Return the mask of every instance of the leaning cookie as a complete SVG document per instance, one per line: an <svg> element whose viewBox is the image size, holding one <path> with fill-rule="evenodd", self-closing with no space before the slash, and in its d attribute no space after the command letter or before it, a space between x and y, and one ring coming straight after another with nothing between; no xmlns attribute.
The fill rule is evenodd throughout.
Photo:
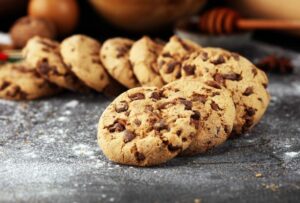
<svg viewBox="0 0 300 203"><path fill-rule="evenodd" d="M138 87L129 90L118 97L109 105L100 118L98 130L98 142L104 154L111 160L118 163L130 165L145 166L157 165L165 162L173 158L181 152L189 147L196 133L199 121L199 112L195 110L178 98L168 98L162 95L159 89L152 87Z"/></svg>
<svg viewBox="0 0 300 203"><path fill-rule="evenodd" d="M37 73L35 69L31 68L29 65L24 62L19 63L7 64L0 66L0 98L12 100L30 100L53 95L61 91L61 89L55 85L49 82L43 78Z"/></svg>
<svg viewBox="0 0 300 203"><path fill-rule="evenodd" d="M180 78L181 78L181 64L182 62L185 58L187 56L191 53L197 50L201 49L201 47L197 44L191 41L186 39L182 39L177 36L172 36L169 41L164 47L157 60L158 68L161 76L166 83L168 83L176 80Z"/></svg>
<svg viewBox="0 0 300 203"><path fill-rule="evenodd" d="M163 45L152 40L148 37L144 36L144 37L134 43L130 51L129 56L130 61L133 67L133 71L140 84L144 86L152 86L161 87L165 84L164 83L161 76L160 77L159 71L157 65L157 60L158 56L161 52L163 47Z"/></svg>
<svg viewBox="0 0 300 203"><path fill-rule="evenodd" d="M111 76L118 81L123 85L128 88L131 88L139 86L139 84L133 72L132 66L129 60L129 51L132 46L134 42L131 40L124 38L111 38L113 39L106 40L103 45L100 51L100 57L103 64L106 69Z"/></svg>
<svg viewBox="0 0 300 203"><path fill-rule="evenodd" d="M265 73L256 68L253 64L243 57L235 53L231 53L222 49L214 48L202 48L202 50L190 54L183 63L181 72L183 77L206 78L211 78L220 85L225 87L230 91L236 107L236 118L234 126L233 134L240 134L249 131L262 117L269 103L270 97L266 89L268 83L268 79Z"/></svg>
<svg viewBox="0 0 300 203"><path fill-rule="evenodd" d="M100 47L101 47L100 43L93 39L89 37L82 35L74 35L62 41L60 48L61 53L63 60L80 80L84 82L88 86L93 89L100 92L108 85L109 81L109 77L106 72L100 60L99 55Z"/></svg>
<svg viewBox="0 0 300 203"><path fill-rule="evenodd" d="M205 152L224 143L228 138L232 130L236 114L235 107L229 91L211 80L199 79L191 79L187 78L172 82L163 87L161 90L164 96L171 98L183 98L182 102L184 102L194 109L200 112L200 120L197 133L194 140L188 148L181 153L181 155L193 155Z"/></svg>
<svg viewBox="0 0 300 203"><path fill-rule="evenodd" d="M30 66L36 68L37 72L43 77L47 80L59 86L70 90L77 91L84 91L86 87L83 84L66 65L63 61L59 51L59 43L56 42L49 39L38 37L34 37L29 40L26 45L22 51L23 56Z"/></svg>

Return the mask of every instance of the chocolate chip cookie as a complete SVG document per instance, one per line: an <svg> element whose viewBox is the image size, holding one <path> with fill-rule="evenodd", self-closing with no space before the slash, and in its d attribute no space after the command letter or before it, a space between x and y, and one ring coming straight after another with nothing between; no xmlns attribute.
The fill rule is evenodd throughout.
<svg viewBox="0 0 300 203"><path fill-rule="evenodd" d="M266 89L268 82L267 76L260 70L256 68L253 64L243 57L237 54L226 51L222 49L214 48L203 48L189 55L186 60L182 63L182 67L181 71L182 77L198 77L211 78L219 84L227 88L231 92L237 111L233 134L239 134L249 130L260 120L268 105L269 101L269 95Z"/></svg>
<svg viewBox="0 0 300 203"><path fill-rule="evenodd" d="M134 43L130 51L129 56L130 61L133 67L133 71L140 84L144 86L152 86L161 87L165 84L164 83L161 76L160 76L158 67L157 66L157 60L158 56L161 52L163 47L163 44L155 42L148 37L144 36L144 37Z"/></svg>
<svg viewBox="0 0 300 203"><path fill-rule="evenodd" d="M61 56L59 52L59 43L56 42L49 39L39 37L35 37L30 39L25 47L22 51L24 57L31 67L35 67L38 73L47 80L59 86L70 90L77 91L84 91L85 87L81 81L76 77L66 65L63 61Z"/></svg>
<svg viewBox="0 0 300 203"><path fill-rule="evenodd" d="M129 60L129 51L132 46L134 42L131 40L123 38L111 38L113 39L106 40L103 45L100 51L100 57L103 64L106 69L111 76L122 84L127 88L131 88L139 86L139 84L133 72L133 69L131 64Z"/></svg>
<svg viewBox="0 0 300 203"><path fill-rule="evenodd" d="M104 68L100 60L99 53L101 47L100 43L93 39L89 37L82 35L74 35L62 41L60 48L61 54L63 58L64 63L67 64L74 74L82 81L88 86L93 89L100 92L108 85L109 81L109 77Z"/></svg>
<svg viewBox="0 0 300 203"><path fill-rule="evenodd" d="M178 79L181 78L181 64L184 59L191 53L201 48L199 45L193 42L186 39L182 39L177 36L172 36L169 41L164 47L161 53L158 58L157 62L160 74L165 82L168 83Z"/></svg>
<svg viewBox="0 0 300 203"><path fill-rule="evenodd" d="M236 114L234 104L229 91L223 87L222 87L216 82L212 80L196 79L190 79L186 78L172 82L162 88L163 95L169 98L184 98L184 102L200 113L201 119L198 126L198 130L194 140L187 149L181 152L181 155L193 155L204 152L225 142L229 136L232 130Z"/></svg>
<svg viewBox="0 0 300 203"><path fill-rule="evenodd" d="M111 160L118 163L130 165L145 166L155 165L166 162L174 157L184 150L188 148L195 136L198 128L201 117L200 113L191 106L189 101L182 98L169 98L163 94L160 90L154 87L138 87L129 90L118 97L111 103L103 113L100 119L98 129L98 142L104 154Z"/></svg>
<svg viewBox="0 0 300 203"><path fill-rule="evenodd" d="M30 100L52 95L60 92L60 88L44 79L36 71L36 70L24 62L19 63L7 64L0 66L0 98L12 100Z"/></svg>

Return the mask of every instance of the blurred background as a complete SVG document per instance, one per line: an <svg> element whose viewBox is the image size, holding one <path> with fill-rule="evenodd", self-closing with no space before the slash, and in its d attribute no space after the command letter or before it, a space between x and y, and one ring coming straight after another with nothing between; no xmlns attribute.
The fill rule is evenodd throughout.
<svg viewBox="0 0 300 203"><path fill-rule="evenodd" d="M175 33L185 36L196 37L196 40L207 45L219 45L209 42L221 40L221 42L232 43L229 36L234 36L234 39L240 38L242 40L251 38L296 50L300 49L298 45L300 41L300 32L294 31L295 29L282 30L280 29L254 29L240 32L232 31L224 37L219 37L225 33L214 34L205 32L199 28L199 21L205 12L218 7L228 7L234 9L241 19L266 19L289 20L300 20L300 13L298 9L300 6L300 0L186 0L83 0L0 0L0 16L1 22L0 31L3 33L9 33L12 38L12 42L7 39L0 38L1 47L11 47L10 42L14 44L14 48L22 48L24 41L32 35L37 33L41 35L59 40L76 33L86 34L102 41L115 36L124 36L136 39L146 34L155 37L166 39ZM30 16L32 22L36 18L48 20L46 22L37 22L38 29L34 28L26 20L20 21L16 21L25 16ZM211 21L214 27L220 24L224 24L227 19L220 11L217 17ZM210 19L205 20L210 23ZM8 45L4 46L3 44L8 43Z"/></svg>

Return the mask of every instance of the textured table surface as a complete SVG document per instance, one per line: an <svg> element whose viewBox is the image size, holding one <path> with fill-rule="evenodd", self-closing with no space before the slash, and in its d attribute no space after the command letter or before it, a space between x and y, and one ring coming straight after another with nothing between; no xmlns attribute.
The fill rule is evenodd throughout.
<svg viewBox="0 0 300 203"><path fill-rule="evenodd" d="M117 165L110 162L105 158L96 143L96 128L99 117L110 101L102 95L91 95L85 96L77 94L67 93L55 97L33 102L13 102L0 100L0 202L154 202L300 202L300 56L295 53L259 44L253 43L239 48L247 56L254 60L267 54L273 52L287 55L293 59L296 69L294 74L285 76L271 75L269 88L272 98L268 111L262 121L249 133L238 139L230 140L221 147L203 155L187 158L177 158L162 166L150 168L139 168Z"/></svg>

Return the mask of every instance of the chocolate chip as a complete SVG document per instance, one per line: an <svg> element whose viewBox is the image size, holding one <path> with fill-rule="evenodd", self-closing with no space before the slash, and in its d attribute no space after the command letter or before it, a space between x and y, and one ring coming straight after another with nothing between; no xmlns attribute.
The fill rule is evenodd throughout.
<svg viewBox="0 0 300 203"><path fill-rule="evenodd" d="M167 130L168 129L168 125L163 121L165 120L160 120L156 122L155 122L153 126L153 127L156 131Z"/></svg>
<svg viewBox="0 0 300 203"><path fill-rule="evenodd" d="M167 65L167 70L166 68L165 73L169 74L173 72L174 71L176 66L181 66L181 63L176 61L174 62L169 62Z"/></svg>
<svg viewBox="0 0 300 203"><path fill-rule="evenodd" d="M212 97L220 95L220 93L218 92L213 92L212 95Z"/></svg>
<svg viewBox="0 0 300 203"><path fill-rule="evenodd" d="M118 103L117 103L115 107L116 112L119 113L123 112L128 110L129 107L127 102L126 101L122 101Z"/></svg>
<svg viewBox="0 0 300 203"><path fill-rule="evenodd" d="M163 102L165 103L160 103L158 106L158 108L159 110L164 109L169 105L172 104L174 104L174 102Z"/></svg>
<svg viewBox="0 0 300 203"><path fill-rule="evenodd" d="M192 108L192 102L188 100L184 99L180 99L180 102L185 106L185 110L191 110Z"/></svg>
<svg viewBox="0 0 300 203"><path fill-rule="evenodd" d="M210 62L214 64L214 65L218 65L226 62L225 61L225 60L223 56L221 55L219 55L218 58L215 59Z"/></svg>
<svg viewBox="0 0 300 203"><path fill-rule="evenodd" d="M171 152L175 152L182 149L181 148L180 146L174 146L171 144L168 145L168 150Z"/></svg>
<svg viewBox="0 0 300 203"><path fill-rule="evenodd" d="M224 74L222 75L224 79L226 79L234 81L238 81L242 80L242 76L240 74L234 73L230 73L228 74Z"/></svg>
<svg viewBox="0 0 300 203"><path fill-rule="evenodd" d="M252 94L253 94L253 87L247 87L245 91L243 93L244 96L248 96Z"/></svg>
<svg viewBox="0 0 300 203"><path fill-rule="evenodd" d="M101 64L100 59L92 59L92 63L99 64Z"/></svg>
<svg viewBox="0 0 300 203"><path fill-rule="evenodd" d="M220 84L224 84L224 80L225 81L222 75L223 74L217 73L216 73L213 78L214 78L215 81Z"/></svg>
<svg viewBox="0 0 300 203"><path fill-rule="evenodd" d="M180 38L178 36L177 40L186 51L191 51L194 49L186 43Z"/></svg>
<svg viewBox="0 0 300 203"><path fill-rule="evenodd" d="M190 123L195 126L195 127L197 130L199 126L200 116L201 118L200 112L196 111L192 111L195 112L191 115L190 119Z"/></svg>
<svg viewBox="0 0 300 203"><path fill-rule="evenodd" d="M143 154L139 152L135 152L135 154L136 160L140 162L140 161L144 161L145 159L145 158L144 154Z"/></svg>
<svg viewBox="0 0 300 203"><path fill-rule="evenodd" d="M37 65L38 67L38 71L39 69L40 73L46 75L50 72L51 68L49 65L48 60L49 59L43 58Z"/></svg>
<svg viewBox="0 0 300 203"><path fill-rule="evenodd" d="M251 117L251 116L255 115L256 110L255 109L251 107L247 107L245 110L247 116Z"/></svg>
<svg viewBox="0 0 300 203"><path fill-rule="evenodd" d="M186 73L186 75L194 75L195 73L196 66L194 65L186 65L182 67L184 68L183 69Z"/></svg>
<svg viewBox="0 0 300 203"><path fill-rule="evenodd" d="M112 125L108 126L108 129L110 133L119 132L121 132L125 130L125 121L121 120L116 120L118 121L115 121Z"/></svg>
<svg viewBox="0 0 300 203"><path fill-rule="evenodd" d="M127 143L133 140L136 136L132 131L126 130L125 129L124 136L124 142Z"/></svg>
<svg viewBox="0 0 300 203"><path fill-rule="evenodd" d="M116 49L118 53L117 52L116 58L120 58L125 56L128 52L131 47L131 44L126 44L122 46L117 48L118 49Z"/></svg>
<svg viewBox="0 0 300 203"><path fill-rule="evenodd" d="M150 105L146 105L145 108L147 111L152 112L153 112L154 108Z"/></svg>
<svg viewBox="0 0 300 203"><path fill-rule="evenodd" d="M218 104L213 101L212 100L211 104L210 104L212 109L216 111L221 110L221 109L218 105Z"/></svg>
<svg viewBox="0 0 300 203"><path fill-rule="evenodd" d="M231 56L237 61L241 60L240 59L240 58L239 54L233 52L232 54L231 52Z"/></svg>
<svg viewBox="0 0 300 203"><path fill-rule="evenodd" d="M160 93L155 91L155 92L152 93L150 97L151 98L157 100L159 100L161 98Z"/></svg>
<svg viewBox="0 0 300 203"><path fill-rule="evenodd" d="M176 80L177 79L181 78L181 71L178 71L175 76Z"/></svg>
<svg viewBox="0 0 300 203"><path fill-rule="evenodd" d="M177 136L180 136L182 132L182 129L180 129L176 131Z"/></svg>
<svg viewBox="0 0 300 203"><path fill-rule="evenodd" d="M203 61L207 61L209 58L208 57L208 53L206 52L202 52L200 53L200 57Z"/></svg>
<svg viewBox="0 0 300 203"><path fill-rule="evenodd" d="M132 100L130 101L139 100L145 99L145 95L142 93L135 93L134 94L127 96Z"/></svg>
<svg viewBox="0 0 300 203"><path fill-rule="evenodd" d="M136 119L133 121L135 125L140 126L141 125L141 121L138 119Z"/></svg>
<svg viewBox="0 0 300 203"><path fill-rule="evenodd" d="M224 128L225 133L228 135L229 135L230 131L230 127L227 125L225 125Z"/></svg>
<svg viewBox="0 0 300 203"><path fill-rule="evenodd" d="M170 53L168 52L164 53L163 52L162 56L165 57L171 58L172 57Z"/></svg>
<svg viewBox="0 0 300 203"><path fill-rule="evenodd" d="M253 67L252 70L252 74L253 72L254 78L256 76L258 72L256 67Z"/></svg>
<svg viewBox="0 0 300 203"><path fill-rule="evenodd" d="M6 89L11 83L10 82L4 81L0 87L0 91Z"/></svg>
<svg viewBox="0 0 300 203"><path fill-rule="evenodd" d="M202 95L197 93L193 93L192 96L192 101L197 101L202 103L205 104L207 100L207 95Z"/></svg>
<svg viewBox="0 0 300 203"><path fill-rule="evenodd" d="M213 87L217 89L221 89L221 87L217 82L213 81L209 81L205 82L205 84L211 87Z"/></svg>

